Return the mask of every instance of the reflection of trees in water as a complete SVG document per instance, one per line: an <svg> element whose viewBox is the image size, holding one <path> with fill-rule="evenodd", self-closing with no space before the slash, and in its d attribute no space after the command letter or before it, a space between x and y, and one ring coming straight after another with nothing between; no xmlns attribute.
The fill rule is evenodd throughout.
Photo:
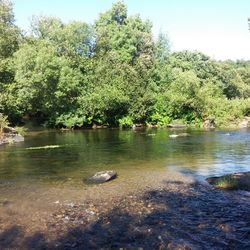
<svg viewBox="0 0 250 250"><path fill-rule="evenodd" d="M107 168L122 169L129 169L136 167L145 168L154 166L176 166L188 168L194 171L204 171L205 167L210 172L217 168L222 168L223 162L227 167L235 163L243 164L248 161L249 144L247 144L247 133L241 132L235 132L232 136L228 136L224 133L214 132L190 131L190 136L174 138L168 138L171 133L181 133L184 131L175 131L164 129L144 129L136 130L102 129L90 130L68 131L63 132L55 131L36 132L36 136L28 136L24 144L2 148L0 162L1 164L0 169L2 176L11 177L17 176L28 177L40 176L44 177L63 176L84 176L92 174L93 172ZM40 150L26 150L25 147L44 146L46 145L60 145L61 147L52 149Z"/></svg>

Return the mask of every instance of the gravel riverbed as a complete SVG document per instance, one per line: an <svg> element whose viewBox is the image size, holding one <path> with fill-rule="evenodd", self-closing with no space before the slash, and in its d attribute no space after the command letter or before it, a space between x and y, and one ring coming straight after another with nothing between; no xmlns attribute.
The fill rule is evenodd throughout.
<svg viewBox="0 0 250 250"><path fill-rule="evenodd" d="M209 186L177 173L156 173L152 171L136 177L131 183L114 181L100 185L89 186L81 190L74 190L74 196L69 192L55 198L53 204L49 201L50 206L38 211L35 207L28 212L24 209L21 213L17 208L11 207L7 200L0 203L0 249L7 249L249 249L250 243L250 192L216 190Z"/></svg>

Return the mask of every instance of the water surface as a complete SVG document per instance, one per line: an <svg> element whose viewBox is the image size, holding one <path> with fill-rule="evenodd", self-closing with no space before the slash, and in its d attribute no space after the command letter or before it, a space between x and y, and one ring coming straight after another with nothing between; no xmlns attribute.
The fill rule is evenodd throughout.
<svg viewBox="0 0 250 250"><path fill-rule="evenodd" d="M149 170L162 171L175 170L201 178L240 171L250 171L250 129L234 131L183 131L188 133L188 136L172 138L168 135L184 133L180 130L158 129L136 130L102 129L96 130L63 131L47 130L28 132L24 142L17 144L1 146L0 151L0 185L6 185L6 183L35 183L52 185L69 184L74 186L81 185L88 185L83 181L93 174L98 171L111 169L116 171L123 176L132 171L139 172Z"/></svg>

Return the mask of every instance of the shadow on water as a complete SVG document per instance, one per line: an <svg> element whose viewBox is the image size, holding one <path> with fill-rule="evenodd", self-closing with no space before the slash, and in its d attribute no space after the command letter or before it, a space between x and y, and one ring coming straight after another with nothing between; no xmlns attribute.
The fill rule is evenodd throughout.
<svg viewBox="0 0 250 250"><path fill-rule="evenodd" d="M145 193L140 201L127 199L124 204L120 204L101 216L98 219L91 223L83 225L76 223L69 228L66 233L60 233L56 234L56 239L49 240L45 234L41 232L37 232L30 236L25 236L24 229L14 226L0 233L0 243L1 249L98 249L117 249L121 248L132 249L239 249L249 249L250 243L250 200L244 201L235 195L220 191L210 190L197 184L183 186L182 182L174 183L169 182L165 185L182 186L177 190L173 189L165 190L152 190ZM76 211L71 211L68 214L70 220L78 216L77 220L81 219L81 210L76 216ZM58 232L60 232L60 228L57 228Z"/></svg>

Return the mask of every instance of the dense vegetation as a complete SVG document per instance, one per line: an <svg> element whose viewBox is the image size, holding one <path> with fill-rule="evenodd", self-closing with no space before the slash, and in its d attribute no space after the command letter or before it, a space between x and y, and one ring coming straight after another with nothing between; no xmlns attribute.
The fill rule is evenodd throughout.
<svg viewBox="0 0 250 250"><path fill-rule="evenodd" d="M94 124L130 126L135 123L140 123L156 125L165 125L174 120L180 120L188 124L200 125L206 119L212 120L219 126L226 125L250 113L250 61L216 61L201 53L185 51L171 53L168 38L162 33L155 42L152 36L152 23L142 20L139 15L133 16L127 16L127 9L125 4L120 1L114 3L111 9L101 14L93 25L78 21L65 24L59 19L52 17L37 17L32 20L30 34L24 33L15 25L12 4L7 0L0 0L0 113L8 116L10 123L20 123L24 117L31 119L38 119L41 123L54 127L75 127L90 126Z"/></svg>

